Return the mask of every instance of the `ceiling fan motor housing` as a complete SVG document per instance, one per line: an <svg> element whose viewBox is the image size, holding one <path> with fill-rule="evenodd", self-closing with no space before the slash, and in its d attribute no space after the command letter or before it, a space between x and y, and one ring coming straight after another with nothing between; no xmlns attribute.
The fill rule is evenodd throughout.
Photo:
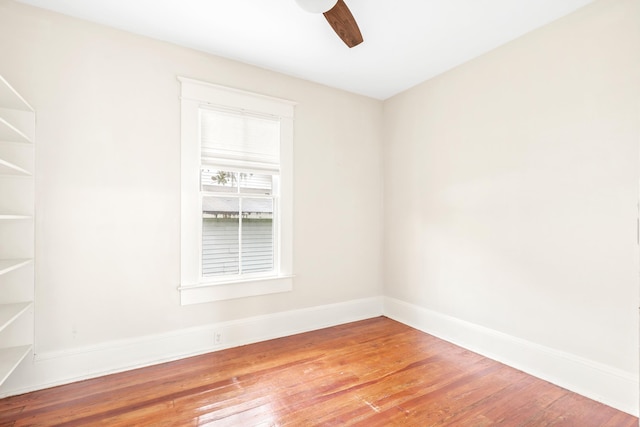
<svg viewBox="0 0 640 427"><path fill-rule="evenodd" d="M334 7L338 0L296 0L297 4L304 10L311 13L322 13L326 12Z"/></svg>

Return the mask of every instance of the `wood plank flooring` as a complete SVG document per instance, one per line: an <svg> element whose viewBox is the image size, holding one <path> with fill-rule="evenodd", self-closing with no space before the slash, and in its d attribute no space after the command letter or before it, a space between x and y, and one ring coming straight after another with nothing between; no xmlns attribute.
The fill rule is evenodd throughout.
<svg viewBox="0 0 640 427"><path fill-rule="evenodd" d="M178 361L80 382L0 400L0 426L198 426L395 426L521 426L638 427L638 419L386 318L381 317L289 337L221 351Z"/></svg>

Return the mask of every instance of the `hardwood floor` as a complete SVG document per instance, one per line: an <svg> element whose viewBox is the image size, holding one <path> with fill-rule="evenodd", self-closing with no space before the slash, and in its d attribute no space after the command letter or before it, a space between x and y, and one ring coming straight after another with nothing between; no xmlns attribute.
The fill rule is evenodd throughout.
<svg viewBox="0 0 640 427"><path fill-rule="evenodd" d="M515 426L638 427L638 419L388 319L382 317L213 353L22 395L0 400L0 426L100 425L117 426L190 426L203 425L226 426L340 426L347 425L376 426Z"/></svg>

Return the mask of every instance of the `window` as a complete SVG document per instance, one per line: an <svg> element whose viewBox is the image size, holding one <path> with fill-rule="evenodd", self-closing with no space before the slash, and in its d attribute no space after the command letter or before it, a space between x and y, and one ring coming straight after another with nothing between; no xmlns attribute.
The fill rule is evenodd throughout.
<svg viewBox="0 0 640 427"><path fill-rule="evenodd" d="M292 289L292 185L293 103L282 100L179 77L182 86L181 187L181 304L188 304L287 291Z"/></svg>

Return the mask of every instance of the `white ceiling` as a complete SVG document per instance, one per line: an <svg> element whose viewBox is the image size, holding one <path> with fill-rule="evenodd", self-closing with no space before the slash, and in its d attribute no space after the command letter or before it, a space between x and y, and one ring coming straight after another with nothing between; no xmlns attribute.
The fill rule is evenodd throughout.
<svg viewBox="0 0 640 427"><path fill-rule="evenodd" d="M350 49L337 37L322 15L308 13L299 8L294 0L17 0L21 2L218 55L378 99L385 99L471 59L588 4L595 0L345 0L358 23L364 38L363 44Z"/></svg>

